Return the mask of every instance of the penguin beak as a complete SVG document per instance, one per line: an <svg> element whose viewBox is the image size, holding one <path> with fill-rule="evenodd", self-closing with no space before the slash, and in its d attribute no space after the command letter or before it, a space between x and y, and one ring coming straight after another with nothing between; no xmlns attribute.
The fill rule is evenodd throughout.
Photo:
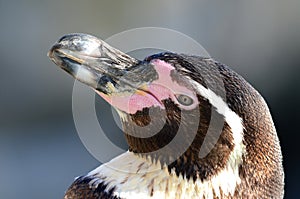
<svg viewBox="0 0 300 199"><path fill-rule="evenodd" d="M79 81L95 89L98 94L114 106L122 106L131 96L136 94L145 95L147 92L147 85L154 80L157 76L156 72L152 66L148 63L140 61L110 46L101 40L93 36L85 34L70 34L64 36L56 43L53 46L48 53L48 55L53 62L72 76Z"/></svg>
<svg viewBox="0 0 300 199"><path fill-rule="evenodd" d="M132 67L137 65L139 61L116 49L110 46L101 40L93 36L85 34L70 34L64 36L56 43L53 46L48 53L48 55L53 62L79 81L91 87L104 93L111 93L111 86L108 86L109 83L115 85L114 79L122 79L122 76Z"/></svg>

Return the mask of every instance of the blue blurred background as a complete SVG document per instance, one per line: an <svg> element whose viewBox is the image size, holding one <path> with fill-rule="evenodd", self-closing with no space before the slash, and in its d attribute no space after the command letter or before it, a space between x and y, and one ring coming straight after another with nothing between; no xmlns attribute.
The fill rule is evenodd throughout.
<svg viewBox="0 0 300 199"><path fill-rule="evenodd" d="M0 199L29 198L62 198L65 190L75 177L92 169L100 164L83 146L76 132L72 116L72 97L73 79L53 64L46 55L48 50L55 41L64 34L75 32L91 33L105 39L114 34L130 29L148 26L170 28L181 32L195 39L216 59L232 67L260 91L269 104L280 139L283 151L286 176L286 198L298 198L300 172L299 144L300 132L298 127L300 108L299 76L300 68L300 0L264 0L258 1L212 0L190 1L159 0L145 1L136 0L124 1L68 0L62 1L54 0L44 1L27 0L22 1L12 0L0 0L0 95ZM99 117L101 120L101 114L105 115L105 128L118 130L112 118L110 107L97 97ZM112 141L125 145L120 132L111 137Z"/></svg>

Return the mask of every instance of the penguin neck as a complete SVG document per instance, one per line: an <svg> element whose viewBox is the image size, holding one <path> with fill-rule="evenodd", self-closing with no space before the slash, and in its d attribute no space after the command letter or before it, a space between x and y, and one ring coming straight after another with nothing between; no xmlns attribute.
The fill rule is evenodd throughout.
<svg viewBox="0 0 300 199"><path fill-rule="evenodd" d="M156 125L163 127L157 131L154 129L155 134L153 136L141 137L153 133L153 128L148 126L147 114L143 112L133 115L127 117L123 124L125 135L131 151L147 159L149 156L152 162L159 162L161 166L166 164L170 173L174 170L178 177L181 175L186 178L195 180L199 178L203 181L213 177L230 165L235 173L239 168L242 163L242 159L245 151L245 147L243 143L243 126L241 118L229 108L222 98L218 96L210 90L199 85L198 91L204 94L198 97L200 107L187 113L178 113L175 111L169 111L168 118L165 123L161 118L157 112L156 117L151 117L151 122ZM196 118L192 118L188 115L197 115L197 110L202 117ZM168 103L167 110L177 110ZM135 120L140 125L133 125ZM132 132L138 134L136 136Z"/></svg>

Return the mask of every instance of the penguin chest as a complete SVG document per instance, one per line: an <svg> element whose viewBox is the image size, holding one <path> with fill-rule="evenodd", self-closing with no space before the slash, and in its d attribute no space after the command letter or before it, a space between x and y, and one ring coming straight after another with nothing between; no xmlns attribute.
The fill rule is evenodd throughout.
<svg viewBox="0 0 300 199"><path fill-rule="evenodd" d="M198 199L231 198L235 191L236 187L240 182L238 175L234 170L227 168L220 172L218 176L206 180L196 179L195 181L192 179L188 179L181 175L178 176L173 170L169 173L167 166L162 166L158 163L154 164L129 152L128 152L107 163L102 165L89 173L88 177L94 179L89 182L89 187L96 189L97 186L105 184L105 192L112 192L112 195L118 198L131 199L135 198L154 199Z"/></svg>

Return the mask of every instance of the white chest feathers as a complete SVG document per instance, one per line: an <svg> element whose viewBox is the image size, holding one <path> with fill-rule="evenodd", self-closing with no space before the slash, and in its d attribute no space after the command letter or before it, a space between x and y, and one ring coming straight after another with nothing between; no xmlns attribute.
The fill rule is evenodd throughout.
<svg viewBox="0 0 300 199"><path fill-rule="evenodd" d="M163 199L202 199L200 198L210 199L214 198L214 195L218 197L233 195L236 187L241 182L237 170L229 165L221 171L215 176L208 180L201 181L200 179L193 181L192 179L188 180L183 175L177 176L174 171L170 174L168 171L167 166L161 168L160 164L154 164L149 161L130 152L127 152L102 165L89 173L88 176L95 178L88 185L95 188L102 182L107 183L106 191L107 191L114 187L114 195L126 199Z"/></svg>

